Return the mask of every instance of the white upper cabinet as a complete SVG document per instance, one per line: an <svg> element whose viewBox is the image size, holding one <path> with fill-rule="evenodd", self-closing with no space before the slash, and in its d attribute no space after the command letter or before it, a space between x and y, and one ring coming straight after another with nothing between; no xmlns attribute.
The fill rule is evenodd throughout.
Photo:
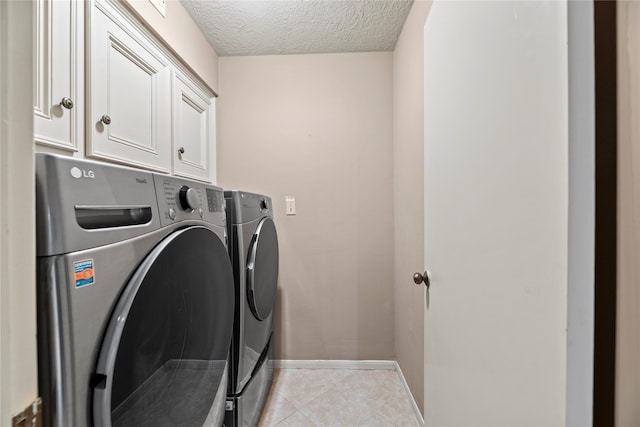
<svg viewBox="0 0 640 427"><path fill-rule="evenodd" d="M91 31L91 62L87 98L90 103L87 124L90 128L87 155L165 172L171 172L171 69L169 60L157 49L135 28L114 12L110 5L97 1L92 14Z"/></svg>
<svg viewBox="0 0 640 427"><path fill-rule="evenodd" d="M55 150L177 175L207 182L215 181L215 100L213 91L194 76L188 66L182 63L118 0L35 0L35 9L34 136L37 148L46 151Z"/></svg>
<svg viewBox="0 0 640 427"><path fill-rule="evenodd" d="M212 180L212 172L214 168L210 154L211 149L215 152L214 99L210 97L184 75L176 70L174 75L173 104L173 168L174 174L189 178L208 181Z"/></svg>
<svg viewBox="0 0 640 427"><path fill-rule="evenodd" d="M35 5L35 32L34 113L34 140L39 144L69 151L78 151L81 146L83 127L83 76L84 46L83 42L84 2L69 0L36 0Z"/></svg>

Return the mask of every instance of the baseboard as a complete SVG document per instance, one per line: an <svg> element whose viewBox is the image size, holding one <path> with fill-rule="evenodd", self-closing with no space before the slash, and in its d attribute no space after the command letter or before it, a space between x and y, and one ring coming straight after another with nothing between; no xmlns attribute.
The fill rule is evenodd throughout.
<svg viewBox="0 0 640 427"><path fill-rule="evenodd" d="M382 370L394 370L398 375L402 385L413 409L416 419L420 426L424 426L424 419L412 394L401 369L399 365L396 361L379 360L274 360L274 368L281 369L333 369Z"/></svg>
<svg viewBox="0 0 640 427"><path fill-rule="evenodd" d="M416 402L412 394L401 369L398 363L394 362L396 367L396 371L399 376L404 389L408 397L416 418L420 426L424 426L424 419Z"/></svg>
<svg viewBox="0 0 640 427"><path fill-rule="evenodd" d="M365 370L369 369L386 370L395 370L397 366L396 361L376 360L274 360L274 368L295 369L350 369Z"/></svg>

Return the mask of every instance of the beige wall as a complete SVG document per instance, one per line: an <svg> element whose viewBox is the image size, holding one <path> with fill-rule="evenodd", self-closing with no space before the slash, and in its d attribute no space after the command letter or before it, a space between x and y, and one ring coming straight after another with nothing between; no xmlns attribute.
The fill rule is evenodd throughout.
<svg viewBox="0 0 640 427"><path fill-rule="evenodd" d="M640 2L624 1L618 3L618 248L617 341L616 355L617 359L616 392L616 425L620 427L640 426L640 407L637 402L640 395L640 263L640 195L640 122L638 122L638 110L640 106Z"/></svg>
<svg viewBox="0 0 640 427"><path fill-rule="evenodd" d="M166 17L162 16L148 0L123 0L164 42L206 83L216 92L218 87L218 55L182 5L178 0L166 0Z"/></svg>
<svg viewBox="0 0 640 427"><path fill-rule="evenodd" d="M417 287L412 280L412 275L424 267L424 231L423 137L424 87L423 62L424 58L423 39L424 26L432 1L415 1L408 16L394 52L394 67L393 86L394 108L393 112L394 122L393 140L394 150L394 182L395 225L394 238L395 345L396 357L418 406L423 412L424 392L424 312L423 285Z"/></svg>
<svg viewBox="0 0 640 427"><path fill-rule="evenodd" d="M0 265L0 426L11 426L10 417L26 408L37 396L37 380L35 282L35 178L33 158L33 87L32 75L33 65L32 49L33 23L33 2L1 1L0 7L0 141Z"/></svg>
<svg viewBox="0 0 640 427"><path fill-rule="evenodd" d="M332 54L220 58L220 96L218 103L218 184L225 188L237 188L272 195L280 245L279 292L276 311L276 359L394 359L393 226L392 73L392 53L350 53ZM295 195L297 216L284 216L285 195Z"/></svg>

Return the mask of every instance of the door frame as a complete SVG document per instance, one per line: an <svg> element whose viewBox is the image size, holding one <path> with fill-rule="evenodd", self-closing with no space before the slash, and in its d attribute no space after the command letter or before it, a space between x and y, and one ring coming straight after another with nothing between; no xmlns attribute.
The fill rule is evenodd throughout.
<svg viewBox="0 0 640 427"><path fill-rule="evenodd" d="M593 426L615 426L616 377L617 255L617 146L618 142L617 125L617 29L616 18L617 8L616 1L594 1L595 79L595 208L595 284L594 305L595 309L593 391Z"/></svg>
<svg viewBox="0 0 640 427"><path fill-rule="evenodd" d="M594 43L594 2L581 2L567 1L568 32L568 78L569 96L568 100L569 176L567 319L566 406L565 426L592 426L594 350L594 321L595 317L594 302L594 278L596 241L594 234L597 214L596 199L597 175L595 170L596 156L596 96L595 91L596 71L594 67L595 48Z"/></svg>

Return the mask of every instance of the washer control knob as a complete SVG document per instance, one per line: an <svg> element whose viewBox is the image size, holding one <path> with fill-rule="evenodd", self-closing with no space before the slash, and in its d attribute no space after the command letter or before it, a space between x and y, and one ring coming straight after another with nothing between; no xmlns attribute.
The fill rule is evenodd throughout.
<svg viewBox="0 0 640 427"><path fill-rule="evenodd" d="M176 210L172 208L170 208L168 212L169 218L173 220L175 220L177 215Z"/></svg>
<svg viewBox="0 0 640 427"><path fill-rule="evenodd" d="M187 186L182 186L179 192L179 199L181 207L187 212L191 212L199 207L199 198L196 190Z"/></svg>

